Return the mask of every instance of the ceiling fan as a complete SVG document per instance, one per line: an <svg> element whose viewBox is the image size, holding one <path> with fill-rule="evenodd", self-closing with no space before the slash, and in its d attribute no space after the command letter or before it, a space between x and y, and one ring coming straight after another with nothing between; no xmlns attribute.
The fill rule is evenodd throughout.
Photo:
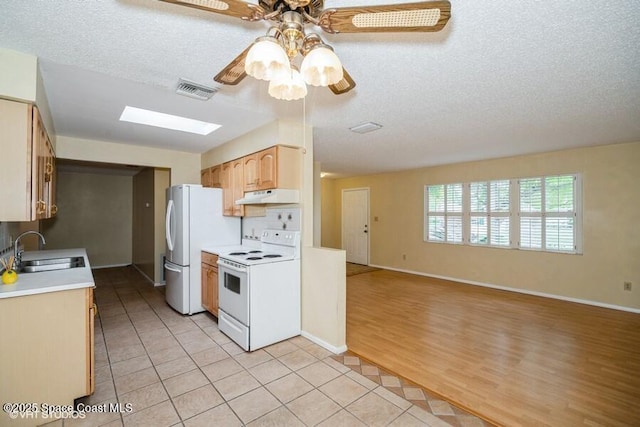
<svg viewBox="0 0 640 427"><path fill-rule="evenodd" d="M269 94L280 99L299 99L307 94L302 79L313 86L327 86L336 94L346 93L356 86L355 82L342 66L332 48L325 43L317 33L306 33L305 26L316 26L329 33L388 32L432 32L441 30L449 20L451 6L449 1L428 1L389 5L345 7L324 9L324 0L258 0L258 5L239 0L160 0L239 18L248 21L271 21L275 23L267 32L266 36L260 37L234 59L213 78L216 82L227 85L236 85L249 74L256 78L270 81ZM298 57L303 57L300 72L295 62ZM296 86L296 77L304 88Z"/></svg>

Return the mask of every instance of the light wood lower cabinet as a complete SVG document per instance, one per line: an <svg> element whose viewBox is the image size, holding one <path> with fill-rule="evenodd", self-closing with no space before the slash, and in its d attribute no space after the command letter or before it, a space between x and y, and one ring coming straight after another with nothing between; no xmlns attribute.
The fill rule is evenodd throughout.
<svg viewBox="0 0 640 427"><path fill-rule="evenodd" d="M202 304L205 309L217 317L218 315L218 265L217 267L218 256L207 252L202 252L201 272Z"/></svg>
<svg viewBox="0 0 640 427"><path fill-rule="evenodd" d="M92 394L94 390L94 320L95 310L92 287L0 299L0 324L2 328L2 338L0 366L0 402L33 402L51 405L73 405L74 399ZM54 420L40 417L10 420L6 412L0 412L0 424L15 427L40 425Z"/></svg>

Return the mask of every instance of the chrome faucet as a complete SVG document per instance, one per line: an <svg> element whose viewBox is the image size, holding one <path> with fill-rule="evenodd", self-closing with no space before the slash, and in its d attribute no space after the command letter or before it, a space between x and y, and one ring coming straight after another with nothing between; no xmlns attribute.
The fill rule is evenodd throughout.
<svg viewBox="0 0 640 427"><path fill-rule="evenodd" d="M21 259L23 251L22 249L19 249L19 242L23 236L30 234L35 234L39 236L44 246L46 243L44 236L40 233L36 231L29 230L22 233L15 239L14 246L14 264L13 266L14 270L19 270L21 263Z"/></svg>

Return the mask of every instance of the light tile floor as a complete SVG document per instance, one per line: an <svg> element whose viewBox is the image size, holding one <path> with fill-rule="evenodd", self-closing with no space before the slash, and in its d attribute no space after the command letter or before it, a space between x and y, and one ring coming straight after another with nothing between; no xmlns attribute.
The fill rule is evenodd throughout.
<svg viewBox="0 0 640 427"><path fill-rule="evenodd" d="M123 412L90 413L83 419L59 420L46 426L150 426L313 426L484 426L482 421L432 396L417 386L349 353L337 356L303 337L296 337L250 353L245 352L218 330L215 318L207 313L183 317L166 304L163 293L152 286L132 267L95 270L96 289L95 296L99 311L95 329L95 394L80 401L90 405L118 402L125 405Z"/></svg>

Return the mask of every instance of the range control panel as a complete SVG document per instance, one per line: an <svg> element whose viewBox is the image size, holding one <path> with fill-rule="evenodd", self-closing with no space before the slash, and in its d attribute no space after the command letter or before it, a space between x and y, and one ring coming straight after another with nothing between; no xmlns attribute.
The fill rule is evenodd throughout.
<svg viewBox="0 0 640 427"><path fill-rule="evenodd" d="M300 231L291 231L276 229L264 229L261 238L262 243L274 244L284 246L289 246L294 247L298 245L300 237Z"/></svg>

